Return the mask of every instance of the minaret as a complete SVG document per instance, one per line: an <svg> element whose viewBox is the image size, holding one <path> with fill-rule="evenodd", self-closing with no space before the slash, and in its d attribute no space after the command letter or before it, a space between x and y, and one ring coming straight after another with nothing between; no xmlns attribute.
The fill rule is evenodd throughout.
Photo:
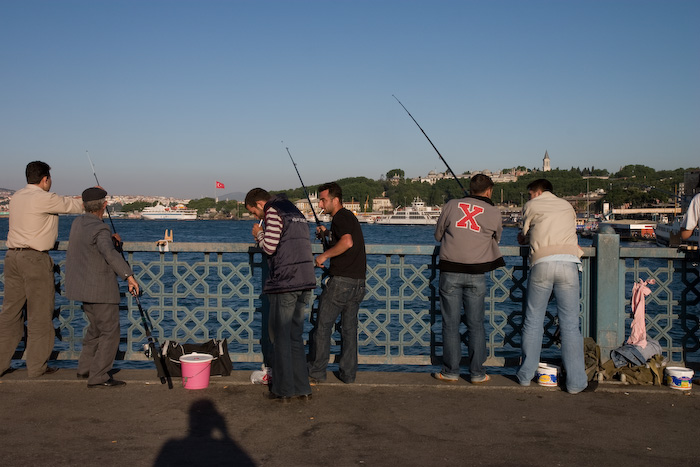
<svg viewBox="0 0 700 467"><path fill-rule="evenodd" d="M546 172L551 171L550 162L550 158L549 158L547 150L546 149L545 154L543 160L543 171Z"/></svg>

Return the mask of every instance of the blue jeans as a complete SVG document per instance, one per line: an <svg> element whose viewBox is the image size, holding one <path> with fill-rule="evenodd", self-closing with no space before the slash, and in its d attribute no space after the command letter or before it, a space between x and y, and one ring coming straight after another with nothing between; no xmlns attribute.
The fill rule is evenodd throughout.
<svg viewBox="0 0 700 467"><path fill-rule="evenodd" d="M530 269L527 291L527 305L522 332L522 364L517 373L520 384L528 386L535 375L539 362L542 344L544 319L548 302L553 289L556 300L561 337L561 348L563 365L566 372L566 386L569 393L578 393L587 387L587 376L585 370L583 340L579 327L579 283L578 266L575 262L552 261L538 263Z"/></svg>
<svg viewBox="0 0 700 467"><path fill-rule="evenodd" d="M460 373L461 345L460 325L463 307L465 311L468 337L469 362L471 379L480 378L485 375L484 364L487 352L484 327L486 283L485 274L472 274L448 272L440 272L439 287L442 319L443 363L442 372L446 377L457 379Z"/></svg>
<svg viewBox="0 0 700 467"><path fill-rule="evenodd" d="M287 397L311 394L306 367L306 362L303 338L304 312L311 295L311 291L297 291L268 295L270 303L269 328L273 349L272 374L270 391L278 396Z"/></svg>
<svg viewBox="0 0 700 467"><path fill-rule="evenodd" d="M320 298L317 321L313 336L313 346L308 376L324 382L325 378L330 355L330 340L335 322L340 314L341 320L341 346L339 362L339 378L346 383L351 383L355 381L358 363L358 346L357 342L358 324L358 311L365 294L365 280L338 276L333 276L329 280Z"/></svg>

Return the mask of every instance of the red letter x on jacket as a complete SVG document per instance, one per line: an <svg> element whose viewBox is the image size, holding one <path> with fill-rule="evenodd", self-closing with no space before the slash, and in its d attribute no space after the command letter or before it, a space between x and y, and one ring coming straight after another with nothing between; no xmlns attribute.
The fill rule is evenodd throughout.
<svg viewBox="0 0 700 467"><path fill-rule="evenodd" d="M459 207L463 212L466 215L456 223L456 227L461 228L468 228L475 232L479 232L481 228L475 217L484 212L484 208L476 205L471 205L468 203L459 203Z"/></svg>

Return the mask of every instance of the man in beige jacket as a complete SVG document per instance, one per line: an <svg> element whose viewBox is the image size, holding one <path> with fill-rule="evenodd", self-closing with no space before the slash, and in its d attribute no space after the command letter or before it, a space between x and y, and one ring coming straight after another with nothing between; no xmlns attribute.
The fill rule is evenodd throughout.
<svg viewBox="0 0 700 467"><path fill-rule="evenodd" d="M555 295L562 342L561 348L563 364L567 374L566 383L567 392L574 394L587 389L587 376L585 370L583 340L579 325L580 297L579 268L582 251L579 247L575 224L576 213L568 202L554 195L551 182L545 179L532 181L528 186L530 201L523 207L523 230L518 237L519 244L530 244L530 268L527 290L527 305L522 332L522 364L517 373L520 385L528 386L535 375L539 362L542 343L543 325L547 307L552 291Z"/></svg>
<svg viewBox="0 0 700 467"><path fill-rule="evenodd" d="M28 376L34 377L52 373L57 369L48 367L47 363L53 349L55 333L53 322L55 299L53 261L48 252L55 244L58 234L58 214L77 213L83 212L82 202L78 199L59 196L49 191L52 185L49 165L40 161L32 161L26 167L27 186L14 193L10 202L9 228L4 272L5 288L2 311L0 315L0 376L10 369L12 357L23 336L25 319L21 310L26 306L27 340L25 354Z"/></svg>

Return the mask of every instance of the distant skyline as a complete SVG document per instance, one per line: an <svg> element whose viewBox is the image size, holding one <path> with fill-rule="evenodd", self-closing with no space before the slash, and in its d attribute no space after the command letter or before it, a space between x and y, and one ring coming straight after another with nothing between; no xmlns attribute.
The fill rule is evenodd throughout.
<svg viewBox="0 0 700 467"><path fill-rule="evenodd" d="M470 1L363 0L345 1L84 0L0 1L0 187L16 190L24 186L24 167L30 160L42 160L52 165L53 192L76 195L95 182L85 151L89 151L101 183L110 193L195 198L241 192L257 186L276 191L301 186L284 146L288 146L307 186L356 175L376 179L393 168L403 169L408 179L446 168L392 95L396 95L418 121L455 172L540 167L546 150L553 168L592 167L615 171L628 164L643 164L659 170L700 166L700 2L692 0ZM226 184L223 190L215 188L215 180Z"/></svg>

